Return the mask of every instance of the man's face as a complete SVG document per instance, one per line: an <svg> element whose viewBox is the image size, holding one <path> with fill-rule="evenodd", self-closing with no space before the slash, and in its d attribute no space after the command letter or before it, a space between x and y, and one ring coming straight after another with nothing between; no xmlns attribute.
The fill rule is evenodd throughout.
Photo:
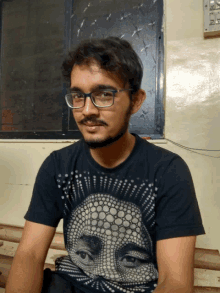
<svg viewBox="0 0 220 293"><path fill-rule="evenodd" d="M128 131L129 120L131 115L131 102L129 96L129 91L123 91L115 95L114 103L112 106L105 108L97 108L87 96L85 106L80 109L73 109L73 115L79 129L88 145L92 148L105 146L117 140ZM75 65L71 73L71 88L76 89L83 93L88 93L99 87L97 86L103 85L113 87L117 90L123 88L123 83L118 79L111 76L105 71L100 69L98 65L94 63L89 66L85 65Z"/></svg>

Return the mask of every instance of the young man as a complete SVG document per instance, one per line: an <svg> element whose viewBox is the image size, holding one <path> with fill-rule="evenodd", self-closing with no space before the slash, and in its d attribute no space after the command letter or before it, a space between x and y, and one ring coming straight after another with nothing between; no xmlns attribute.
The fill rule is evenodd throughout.
<svg viewBox="0 0 220 293"><path fill-rule="evenodd" d="M25 217L26 221L22 238L13 263L5 293L18 292L46 292L129 293L138 292L173 293L193 293L193 269L196 235L205 234L190 172L186 164L178 155L154 145L142 139L138 135L129 133L128 128L130 116L139 110L146 97L146 92L140 87L143 73L140 59L127 41L114 37L84 41L70 54L63 64L63 73L70 85L69 93L64 97L84 138L72 145L50 154L43 163L37 176L31 202ZM52 272L48 269L43 272L43 265L57 226L62 217L64 221L64 236L67 256L56 259L56 271ZM24 263L28 264L28 270Z"/></svg>

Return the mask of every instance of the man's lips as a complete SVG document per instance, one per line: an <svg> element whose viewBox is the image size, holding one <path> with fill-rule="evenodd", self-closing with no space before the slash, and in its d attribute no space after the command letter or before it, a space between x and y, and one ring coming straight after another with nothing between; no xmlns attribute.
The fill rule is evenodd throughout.
<svg viewBox="0 0 220 293"><path fill-rule="evenodd" d="M102 124L88 123L82 123L85 125L90 127L99 126L104 126Z"/></svg>
<svg viewBox="0 0 220 293"><path fill-rule="evenodd" d="M95 132L99 131L101 126L103 126L102 124L90 123L86 122L88 123L83 123L84 126L86 131L94 133Z"/></svg>
<svg viewBox="0 0 220 293"><path fill-rule="evenodd" d="M106 123L99 121L81 121L80 125L81 124L87 126L93 127L94 126L105 126L106 124Z"/></svg>

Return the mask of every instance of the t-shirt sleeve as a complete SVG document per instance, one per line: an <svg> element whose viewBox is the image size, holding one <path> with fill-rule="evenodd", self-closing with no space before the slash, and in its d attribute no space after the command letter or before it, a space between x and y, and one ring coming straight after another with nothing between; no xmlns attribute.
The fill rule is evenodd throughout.
<svg viewBox="0 0 220 293"><path fill-rule="evenodd" d="M170 163L161 176L160 182L158 186L158 190L156 206L156 240L187 236L192 236L205 234L201 216L190 171L184 160L177 155Z"/></svg>
<svg viewBox="0 0 220 293"><path fill-rule="evenodd" d="M52 154L45 159L38 172L35 182L32 196L30 204L27 212L24 217L26 220L46 225L54 227L57 227L61 218L63 218L61 204L59 200L60 190L56 185L55 176L55 169Z"/></svg>

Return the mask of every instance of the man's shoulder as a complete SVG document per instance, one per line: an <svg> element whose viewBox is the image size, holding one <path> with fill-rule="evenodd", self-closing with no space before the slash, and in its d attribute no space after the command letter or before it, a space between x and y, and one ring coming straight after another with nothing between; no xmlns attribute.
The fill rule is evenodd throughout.
<svg viewBox="0 0 220 293"><path fill-rule="evenodd" d="M178 154L159 146L149 142L145 141L145 145L148 147L144 149L147 150L147 154L145 162L155 171L153 172L158 172L158 176L160 174L164 174L166 173L171 175L168 176L173 176L172 174L175 174L175 176L180 175L181 175L183 179L185 175L187 177L190 172L189 166L188 165L186 161Z"/></svg>
<svg viewBox="0 0 220 293"><path fill-rule="evenodd" d="M56 159L67 160L71 159L70 158L70 157L74 157L78 155L81 150L82 152L83 147L83 143L82 140L77 140L77 141L68 146L62 148L57 150L53 151L51 155Z"/></svg>
<svg viewBox="0 0 220 293"><path fill-rule="evenodd" d="M155 144L154 144L153 140L152 142L150 142L146 140L142 139L141 138L143 147L142 150L147 153L148 160L158 161L163 160L172 160L176 158L180 158L181 157L177 154L173 152Z"/></svg>

